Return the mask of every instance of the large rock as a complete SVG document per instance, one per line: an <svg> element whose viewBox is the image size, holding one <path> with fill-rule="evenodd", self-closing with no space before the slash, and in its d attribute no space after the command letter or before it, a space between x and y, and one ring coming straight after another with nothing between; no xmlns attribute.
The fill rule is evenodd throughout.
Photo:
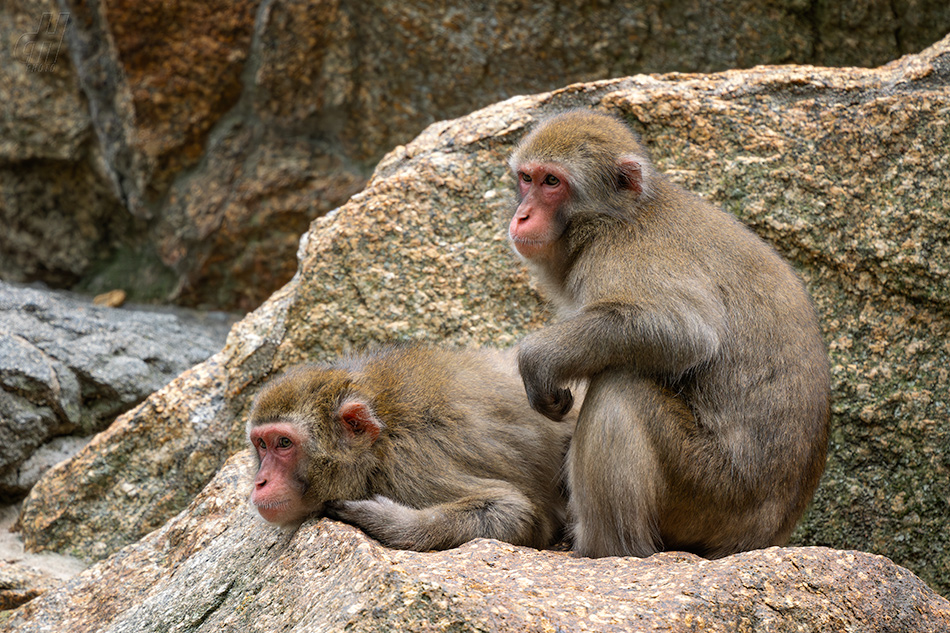
<svg viewBox="0 0 950 633"><path fill-rule="evenodd" d="M17 508L14 506L0 507L0 612L15 608L48 590L58 587L65 580L73 576L86 567L82 562L54 553L33 554L24 552L22 545L15 533L11 531L17 517Z"/></svg>
<svg viewBox="0 0 950 633"><path fill-rule="evenodd" d="M386 550L354 528L328 520L308 521L297 531L282 531L254 517L245 503L253 457L246 450L231 460L189 508L162 528L11 614L0 630L21 633L148 632L351 631L626 631L643 630L728 632L779 631L843 631L941 633L950 630L950 603L905 569L881 556L822 548L771 548L712 561L681 553L661 553L647 559L625 558L582 559L565 552L541 552L481 538L450 551L427 553Z"/></svg>
<svg viewBox="0 0 950 633"><path fill-rule="evenodd" d="M570 107L595 107L622 115L642 132L658 166L684 185L724 205L780 249L799 268L815 298L830 346L834 381L834 419L829 464L812 510L795 536L795 543L865 550L888 556L916 573L940 592L950 593L950 532L945 528L950 482L950 417L945 359L950 348L950 244L947 240L950 160L950 37L924 52L875 70L774 67L707 75L644 76L573 86L551 93L512 99L458 120L436 124L383 160L367 188L334 213L316 221L299 246L300 268L293 280L234 328L224 349L124 416L62 468L39 483L24 505L21 523L29 547L72 552L88 559L105 557L162 525L208 481L229 453L242 446L243 422L252 398L266 378L291 363L326 358L373 341L415 339L504 346L545 322L546 314L506 243L504 225L511 208L510 177L504 162L513 145L537 118Z"/></svg>
<svg viewBox="0 0 950 633"><path fill-rule="evenodd" d="M70 50L87 97L91 100L93 120L106 155L108 171L123 201L134 214L148 215L147 203L162 195L176 172L195 165L201 156L205 139L216 120L236 104L242 90L241 74L250 46L258 0L165 3L159 2L63 0L62 5L75 22L75 27L68 32Z"/></svg>
<svg viewBox="0 0 950 633"><path fill-rule="evenodd" d="M88 136L90 121L69 58L64 39L70 19L56 11L55 0L20 0L0 4L0 78L0 159L2 163L40 159L74 160Z"/></svg>
<svg viewBox="0 0 950 633"><path fill-rule="evenodd" d="M659 71L705 71L786 62L872 66L923 48L950 30L950 9L944 0L920 0L909 6L877 0L858 3L784 1L715 3L687 0L671 8L661 0L539 5L525 12L523 3L506 0L472 4L410 0L365 3L334 0L180 0L20 0L0 7L0 73L0 106L8 114L0 124L0 157L13 161L0 168L0 220L11 229L0 235L0 276L11 281L41 280L98 292L121 286L139 300L174 296L179 303L253 309L293 275L295 241L311 220L340 205L363 186L375 162L396 144L408 142L427 125L515 95L547 90L574 82ZM20 39L39 30L41 51L65 39L69 46L50 67L31 64ZM69 13L69 24L60 28L60 13Z"/></svg>
<svg viewBox="0 0 950 633"><path fill-rule="evenodd" d="M85 301L29 288L21 288L0 282L0 446L0 498L25 495L44 469L75 452L76 443L53 437L65 435L92 436L185 370L222 348L228 322L220 318L220 324L168 314L97 307ZM49 442L51 446L35 455L36 449Z"/></svg>
<svg viewBox="0 0 950 633"><path fill-rule="evenodd" d="M101 171L103 164L97 150L87 106L71 64L65 40L66 31L75 27L70 17L59 13L54 0L24 0L0 3L0 227L0 278L10 281L25 281L40 278L58 285L72 285L121 244L130 242L126 235L144 231L144 224L133 220L119 204Z"/></svg>

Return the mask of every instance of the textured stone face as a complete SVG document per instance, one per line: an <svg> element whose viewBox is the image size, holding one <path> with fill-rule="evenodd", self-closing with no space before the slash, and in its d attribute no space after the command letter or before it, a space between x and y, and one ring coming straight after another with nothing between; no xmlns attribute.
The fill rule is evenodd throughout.
<svg viewBox="0 0 950 633"><path fill-rule="evenodd" d="M840 2L789 0L727 2L636 0L599 3L544 3L528 7L519 0L464 3L437 1L341 2L337 0L10 0L0 12L0 220L11 228L0 236L0 278L16 281L37 281L100 292L122 287L137 300L174 298L179 303L246 310L256 307L294 274L296 240L312 220L341 205L364 185L374 164L395 145L408 142L427 125L517 95L549 90L568 84L650 72L687 71L706 72L771 63L873 66L925 47L950 30L950 9L943 0L918 0L911 4L869 0L844 6Z"/></svg>
<svg viewBox="0 0 950 633"><path fill-rule="evenodd" d="M111 247L117 233L141 228L127 218L98 169L96 151L89 146L95 136L78 79L70 60L66 34L73 24L69 16L60 12L54 0L24 0L0 5L0 228L0 278L17 282L42 277L49 282L68 285L76 282L103 251Z"/></svg>
<svg viewBox="0 0 950 633"><path fill-rule="evenodd" d="M950 477L947 357L950 338L950 244L948 240L950 151L950 38L922 53L874 70L774 67L707 75L656 75L577 85L551 93L512 99L457 120L434 124L408 145L398 147L383 160L366 188L337 211L315 222L299 247L300 266L295 278L237 326L223 352L188 372L121 419L57 473L40 482L24 506L21 522L27 544L101 559L159 526L183 507L242 442L244 416L262 381L293 362L323 359L377 341L420 339L461 344L508 345L545 322L546 314L507 245L504 229L511 208L510 179L504 159L534 120L569 107L595 107L621 115L641 131L659 167L683 185L723 205L776 246L802 273L818 308L832 360L834 415L830 459L813 508L794 537L798 544L865 550L885 555L910 568L941 592L950 593L950 537L945 526Z"/></svg>
<svg viewBox="0 0 950 633"><path fill-rule="evenodd" d="M282 530L257 519L245 504L253 458L248 450L232 458L189 508L159 530L15 612L0 628L21 633L119 631L141 633L173 630L190 632L305 631L617 631L642 630L736 632L803 630L835 631L844 630L939 632L950 628L950 604L909 572L882 556L823 548L772 548L709 561L684 553L660 553L647 559L611 557L594 560L574 557L568 552L538 551L481 538L445 552L419 553L384 549L355 528L328 520L306 521L297 531Z"/></svg>
<svg viewBox="0 0 950 633"><path fill-rule="evenodd" d="M200 2L68 1L63 3L75 24L69 32L69 42L79 75L93 107L92 111L113 181L133 214L148 215L146 204L163 194L175 174L194 165L201 157L206 136L217 120L236 103L242 89L240 73L249 52L257 0Z"/></svg>
<svg viewBox="0 0 950 633"><path fill-rule="evenodd" d="M73 298L0 283L0 446L0 498L22 496L36 480L26 472L39 463L24 465L38 447L63 434L89 436L104 429L118 415L132 408L186 369L206 358L222 347L225 335L204 324L190 323L173 315L100 308Z"/></svg>
<svg viewBox="0 0 950 633"><path fill-rule="evenodd" d="M90 122L69 56L65 37L70 17L61 15L54 0L19 0L0 5L0 78L0 159L1 163L38 159L75 159L90 130Z"/></svg>

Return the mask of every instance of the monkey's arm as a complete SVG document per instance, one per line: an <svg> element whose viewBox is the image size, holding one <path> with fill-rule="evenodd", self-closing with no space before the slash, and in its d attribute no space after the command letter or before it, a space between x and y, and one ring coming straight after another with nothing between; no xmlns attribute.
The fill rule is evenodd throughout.
<svg viewBox="0 0 950 633"><path fill-rule="evenodd" d="M709 295L692 289L678 291L669 287L661 301L634 304L607 300L590 303L574 316L526 337L519 345L519 367L531 407L550 418L558 421L570 411L574 400L565 386L570 381L589 378L611 367L632 367L651 375L678 377L690 369L712 359L719 350L727 329L724 307Z"/></svg>
<svg viewBox="0 0 950 633"><path fill-rule="evenodd" d="M333 502L327 505L326 515L355 525L388 547L420 551L454 548L475 538L492 538L516 544L538 545L534 531L538 522L535 506L511 484L497 480L481 480L482 484L478 492L463 496L454 501L418 509L404 505L381 495L367 500Z"/></svg>

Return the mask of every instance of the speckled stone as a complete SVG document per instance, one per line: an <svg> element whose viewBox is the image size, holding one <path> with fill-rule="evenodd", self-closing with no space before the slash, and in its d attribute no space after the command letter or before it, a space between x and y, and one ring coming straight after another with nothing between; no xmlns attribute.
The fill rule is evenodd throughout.
<svg viewBox="0 0 950 633"><path fill-rule="evenodd" d="M299 238L311 221L337 207L362 188L367 178L360 172L350 167L343 158L302 138L270 138L260 143L260 131L239 125L215 138L208 149L200 176L183 180L172 187L160 220L154 232L159 253L166 264L178 272L180 279L175 301L192 305L227 306L244 311L257 307L277 288L292 278L297 266L295 252Z"/></svg>
<svg viewBox="0 0 950 633"><path fill-rule="evenodd" d="M100 172L91 120L69 55L65 36L73 21L60 13L55 0L20 0L0 4L0 228L0 278L9 281L27 281L39 278L57 284L72 284L126 232L141 230L118 204L105 175Z"/></svg>
<svg viewBox="0 0 950 633"><path fill-rule="evenodd" d="M375 163L390 149L415 137L425 126L507 98L571 84L646 72L715 71L769 62L873 66L926 47L950 30L950 9L944 0L917 0L910 6L874 0L849 5L791 0L717 2L644 0L592 3L542 3L527 10L520 0L460 4L446 0L359 2L335 0L178 0L59 0L72 21L66 33L73 65L62 65L60 80L71 87L80 83L85 101L74 92L46 101L46 84L31 77L30 92L14 95L10 130L14 137L49 129L94 136L102 156L71 157L68 166L93 183L114 188L120 212L155 221L115 229L114 235L132 234L143 242L118 251L114 241L86 235L103 223L101 214L83 219L71 245L60 241L59 253L82 248L99 254L108 266L87 257L58 262L53 248L45 259L12 239L6 244L35 278L58 284L74 284L73 274L97 293L119 285L134 295L169 297L182 304L245 310L256 307L294 274L294 244L311 220L339 206L361 188ZM39 217L54 227L73 224L48 203ZM15 3L36 18L53 0L19 0ZM62 166L43 165L37 170L47 181L60 182ZM27 214L9 218L44 236ZM54 148L63 154L77 144L71 139ZM128 258L127 251L146 251L149 258ZM0 134L0 154L9 143Z"/></svg>
<svg viewBox="0 0 950 633"><path fill-rule="evenodd" d="M249 52L255 12L260 0L192 2L159 2L62 0L63 9L69 12L75 25L67 33L70 52L87 96L93 104L91 111L110 172L124 202L135 215L147 215L145 204L164 193L172 177L180 170L194 166L201 157L206 136L216 121L235 104L241 92L240 73Z"/></svg>
<svg viewBox="0 0 950 633"><path fill-rule="evenodd" d="M534 119L570 107L593 107L621 114L641 132L658 165L678 181L737 214L789 258L805 278L819 311L833 362L834 416L829 463L812 509L793 538L796 544L881 553L911 570L940 592L950 595L950 531L946 530L950 492L950 402L948 398L950 227L950 87L950 37L927 50L878 69L767 67L709 75L655 75L576 85L555 92L514 98L457 120L434 124L408 145L398 147L381 162L366 189L336 211L315 221L299 245L296 277L233 329L224 351L185 374L121 419L67 464L40 482L25 503L21 521L27 545L66 551L89 559L101 558L138 539L179 511L241 443L245 413L264 380L290 363L328 358L374 342L417 339L460 344L508 345L545 322L548 315L506 244L504 228L511 201L505 157Z"/></svg>
<svg viewBox="0 0 950 633"><path fill-rule="evenodd" d="M60 15L55 0L20 0L0 5L0 104L0 164L40 159L68 160L76 159L90 132L90 119L84 107L79 85L69 58L65 37L70 18Z"/></svg>
<svg viewBox="0 0 950 633"><path fill-rule="evenodd" d="M59 583L54 579L37 571L0 560L0 612L17 608L49 590L55 588ZM0 626L2 626L2 614L0 614Z"/></svg>
<svg viewBox="0 0 950 633"><path fill-rule="evenodd" d="M246 501L254 461L249 450L232 458L190 507L154 533L0 619L0 631L22 633L164 632L341 631L375 633L379 631L507 631L516 632L641 631L750 633L764 631L872 631L939 633L950 630L950 604L907 570L878 555L821 548L772 548L709 561L684 553L661 553L648 558L577 558L566 552L539 551L480 538L451 551L422 553L384 549L355 528L329 520L307 521L297 531L277 529L253 515Z"/></svg>

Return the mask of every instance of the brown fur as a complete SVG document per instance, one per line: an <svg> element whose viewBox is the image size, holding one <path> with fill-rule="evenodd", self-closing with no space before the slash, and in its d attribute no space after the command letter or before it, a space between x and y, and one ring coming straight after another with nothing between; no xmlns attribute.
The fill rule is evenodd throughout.
<svg viewBox="0 0 950 633"><path fill-rule="evenodd" d="M397 548L421 550L451 548L479 536L538 547L549 545L562 529L566 506L559 474L574 422L555 423L529 409L511 352L488 350L451 351L415 346L389 348L325 366L306 366L293 370L264 389L254 407L248 429L279 420L292 422L310 438L307 448L305 507L353 523L385 544ZM367 434L351 437L342 431L337 412L345 401L367 404L380 431L375 439Z"/></svg>
<svg viewBox="0 0 950 633"><path fill-rule="evenodd" d="M830 388L827 356L810 298L793 270L772 248L728 214L672 183L654 169L635 135L617 118L586 112L571 112L549 121L530 133L513 154L511 166L543 164L570 174L571 197L561 208L549 210L553 246L528 264L559 311L560 321L521 342L519 364L531 405L555 420L569 408L571 381L590 381L566 463L576 551L586 556L647 555L662 549L685 549L710 557L785 543L812 496L824 467L828 433Z"/></svg>

